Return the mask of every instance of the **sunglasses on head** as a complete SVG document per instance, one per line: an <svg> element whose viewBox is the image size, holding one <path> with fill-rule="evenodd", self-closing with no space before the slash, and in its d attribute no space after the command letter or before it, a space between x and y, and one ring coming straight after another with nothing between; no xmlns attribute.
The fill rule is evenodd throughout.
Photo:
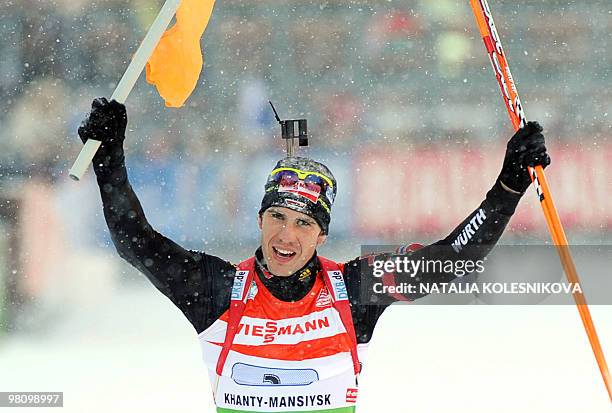
<svg viewBox="0 0 612 413"><path fill-rule="evenodd" d="M316 172L304 171L293 168L277 168L270 173L269 181L277 183L283 186L287 185L289 186L297 184L298 181L303 181L304 183L309 189L316 190L316 192L325 193L329 187L333 189L333 183L329 178L322 174Z"/></svg>

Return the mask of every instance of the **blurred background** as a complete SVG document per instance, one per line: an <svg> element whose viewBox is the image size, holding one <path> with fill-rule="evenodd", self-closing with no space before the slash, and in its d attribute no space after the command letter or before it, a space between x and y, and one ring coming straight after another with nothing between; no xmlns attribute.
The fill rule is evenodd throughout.
<svg viewBox="0 0 612 413"><path fill-rule="evenodd" d="M361 244L435 241L446 236L482 200L498 174L511 127L468 1L444 0L367 1L219 0L202 41L205 64L196 90L182 109L169 109L142 76L126 103L128 111L127 160L130 178L153 227L183 245L237 262L253 253L259 242L256 218L266 176L284 151L268 100L272 100L283 119L308 118L311 147L299 152L327 163L340 183L328 240L321 253L341 261L358 256ZM0 3L0 271L0 391L65 391L65 409L100 411L211 411L208 380L201 366L194 333L178 311L115 254L104 223L98 191L91 170L82 182L71 182L66 174L82 145L75 132L95 96L110 96L162 3L157 0L20 0ZM405 307L389 309L381 321L369 373L364 375L363 412L410 406L410 411L511 411L576 411L608 411L604 389L574 307ZM612 244L612 91L612 8L609 1L499 0L490 3L528 118L542 122L553 162L546 173L570 242L587 245ZM535 194L525 195L501 243L549 243L549 236ZM612 353L612 311L601 305L592 310L604 346ZM397 340L409 340L413 349L407 357ZM389 373L389 363L411 371ZM407 385L415 390L405 397Z"/></svg>

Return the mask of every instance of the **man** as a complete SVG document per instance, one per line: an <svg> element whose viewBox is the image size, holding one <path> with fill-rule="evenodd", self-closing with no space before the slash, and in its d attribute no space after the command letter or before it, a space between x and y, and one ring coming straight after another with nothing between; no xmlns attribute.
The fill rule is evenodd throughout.
<svg viewBox="0 0 612 413"><path fill-rule="evenodd" d="M209 370L218 411L317 411L352 412L355 408L358 378L365 349L379 317L390 303L401 299L414 300L422 296L418 291L381 297L370 294L374 281L367 271L372 257L364 257L340 264L317 255L316 248L326 241L337 184L329 168L308 158L286 158L279 161L268 177L258 218L262 241L254 256L236 266L220 258L200 252L186 250L157 232L148 223L139 202L128 181L123 149L127 119L125 106L102 98L93 101L91 112L78 130L81 140L95 139L103 141L93 163L101 193L105 217L115 246L120 255L146 275L157 288L178 306L196 329ZM484 258L502 234L522 195L531 183L526 167L540 164L546 167L550 162L538 123L529 123L510 139L500 175L480 206L443 240L417 250L419 258L457 261ZM396 274L385 278L387 283L450 282L456 274L440 271L436 273ZM412 245L408 253L417 254Z"/></svg>

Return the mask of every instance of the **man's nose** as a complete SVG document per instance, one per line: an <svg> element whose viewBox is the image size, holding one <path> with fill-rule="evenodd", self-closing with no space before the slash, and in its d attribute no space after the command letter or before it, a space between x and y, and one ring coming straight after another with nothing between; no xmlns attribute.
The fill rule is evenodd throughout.
<svg viewBox="0 0 612 413"><path fill-rule="evenodd" d="M296 232L294 226L289 224L283 224L281 230L279 234L280 239L285 242L291 242L295 240L296 238Z"/></svg>

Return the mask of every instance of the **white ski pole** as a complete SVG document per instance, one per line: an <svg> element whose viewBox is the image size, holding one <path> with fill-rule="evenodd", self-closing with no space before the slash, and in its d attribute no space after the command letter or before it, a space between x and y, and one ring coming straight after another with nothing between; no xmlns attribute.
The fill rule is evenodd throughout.
<svg viewBox="0 0 612 413"><path fill-rule="evenodd" d="M149 58L176 12L180 4L181 0L167 0L164 4L136 52L111 97L120 103L124 103L145 66ZM89 139L86 142L69 172L69 176L78 182L83 176L87 168L92 161L94 156L101 145L100 141Z"/></svg>

